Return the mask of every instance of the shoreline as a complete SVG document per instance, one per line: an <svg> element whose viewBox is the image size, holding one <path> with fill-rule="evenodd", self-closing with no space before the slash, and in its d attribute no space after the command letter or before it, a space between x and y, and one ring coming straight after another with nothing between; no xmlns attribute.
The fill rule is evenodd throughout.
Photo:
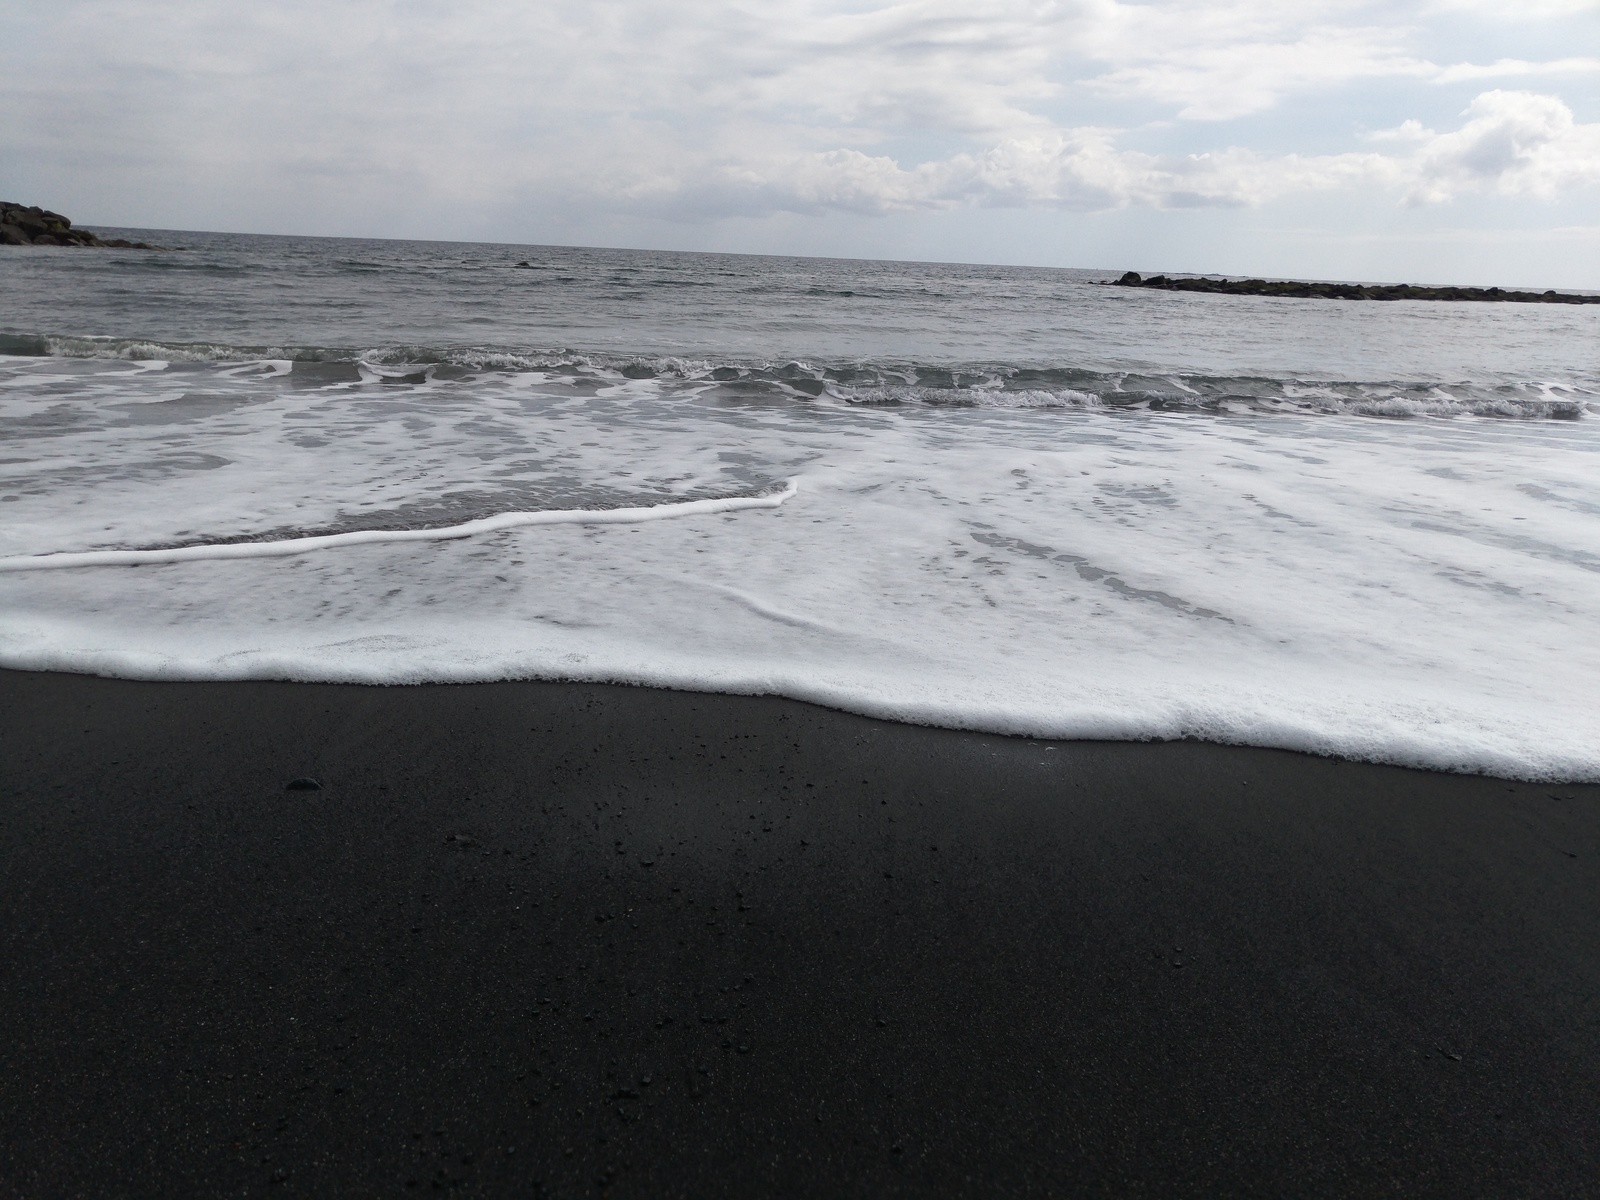
<svg viewBox="0 0 1600 1200"><path fill-rule="evenodd" d="M1600 1155L1600 786L1520 783L1207 743L1044 742L883 722L787 700L556 682L414 685L142 682L0 670L0 928L5 929L0 1175L13 1194L394 1191L445 1187L547 1195L962 1194L1032 1191L1578 1193L1592 1184Z"/></svg>

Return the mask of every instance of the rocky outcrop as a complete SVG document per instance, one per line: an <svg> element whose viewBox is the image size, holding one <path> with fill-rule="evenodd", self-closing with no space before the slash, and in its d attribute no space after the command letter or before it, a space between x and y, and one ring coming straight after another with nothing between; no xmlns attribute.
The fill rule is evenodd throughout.
<svg viewBox="0 0 1600 1200"><path fill-rule="evenodd" d="M1365 285L1284 281L1213 279L1201 276L1170 278L1162 274L1143 279L1137 272L1128 271L1112 285L1182 291L1261 296L1361 300L1413 300L1583 304L1600 303L1600 296L1558 293L1552 289L1544 292L1512 291L1499 288L1441 287L1423 287L1412 285Z"/></svg>
<svg viewBox="0 0 1600 1200"><path fill-rule="evenodd" d="M73 228L71 220L60 214L38 207L0 201L0 245L27 246L73 246L127 248L154 250L166 248L122 239L102 239L89 231Z"/></svg>

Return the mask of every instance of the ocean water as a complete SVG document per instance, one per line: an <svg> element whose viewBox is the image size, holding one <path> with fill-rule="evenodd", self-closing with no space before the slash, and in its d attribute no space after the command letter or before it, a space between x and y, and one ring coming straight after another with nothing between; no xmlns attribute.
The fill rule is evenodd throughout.
<svg viewBox="0 0 1600 1200"><path fill-rule="evenodd" d="M395 683L544 677L783 695L892 719L1036 737L1202 738L1524 778L1600 780L1600 309L1564 306L1294 301L1104 288L1119 273L506 246L143 233L184 253L19 249L0 251L0 666L164 679L260 678Z"/></svg>

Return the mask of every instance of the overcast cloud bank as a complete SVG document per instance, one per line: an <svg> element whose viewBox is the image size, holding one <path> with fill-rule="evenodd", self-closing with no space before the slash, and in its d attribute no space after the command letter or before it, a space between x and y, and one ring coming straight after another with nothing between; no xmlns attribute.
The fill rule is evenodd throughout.
<svg viewBox="0 0 1600 1200"><path fill-rule="evenodd" d="M1341 192L1411 209L1485 197L1501 226L1550 224L1545 208L1585 196L1600 183L1600 58L1580 54L1600 31L1600 2L1551 0L1509 9L1467 0L1313 0L1293 6L1265 0L1002 0L864 5L840 0L549 1L477 0L449 7L388 0L236 6L216 0L73 0L51 7L1 0L0 101L10 116L0 136L0 180L16 198L85 209L88 220L312 232L332 228L406 234L445 223L444 235L518 238L604 226L603 214L691 225L798 214L807 218L1022 209L1083 213L1125 210L1240 209Z"/></svg>

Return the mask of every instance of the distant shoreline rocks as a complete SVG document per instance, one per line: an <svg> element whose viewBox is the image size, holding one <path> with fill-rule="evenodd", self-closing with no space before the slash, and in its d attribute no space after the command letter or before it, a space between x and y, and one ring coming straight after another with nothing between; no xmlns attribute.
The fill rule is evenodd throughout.
<svg viewBox="0 0 1600 1200"><path fill-rule="evenodd" d="M1361 300L1415 300L1579 304L1600 304L1600 296L1562 293L1550 290L1544 292L1514 291L1499 288L1445 287L1425 287L1406 284L1386 285L1366 285L1253 279L1239 280L1223 278L1154 276L1146 278L1130 270L1109 285L1234 295Z"/></svg>
<svg viewBox="0 0 1600 1200"><path fill-rule="evenodd" d="M102 239L89 231L73 228L71 220L60 214L38 207L0 201L0 245L23 246L69 246L166 250L170 248L122 239Z"/></svg>

